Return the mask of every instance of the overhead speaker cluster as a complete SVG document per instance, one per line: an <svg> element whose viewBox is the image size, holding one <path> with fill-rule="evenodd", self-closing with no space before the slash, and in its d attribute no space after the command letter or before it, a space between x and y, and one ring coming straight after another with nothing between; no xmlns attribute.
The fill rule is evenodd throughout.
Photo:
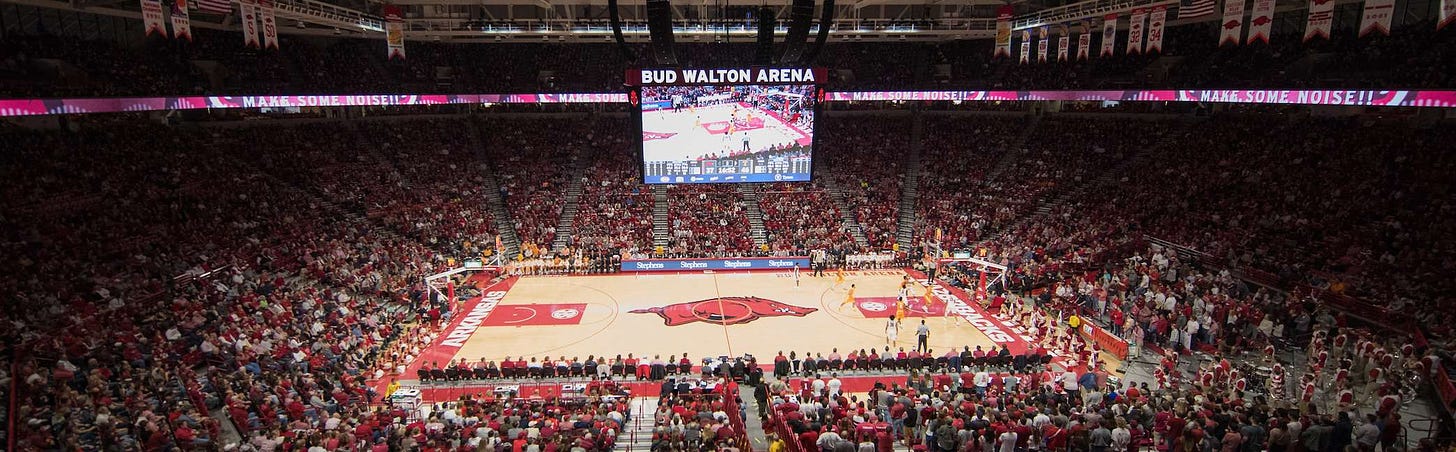
<svg viewBox="0 0 1456 452"><path fill-rule="evenodd" d="M774 9L768 6L764 6L759 9L758 16L758 28L755 51L755 65L762 66L771 66L774 62L774 36L777 18Z"/></svg>
<svg viewBox="0 0 1456 452"><path fill-rule="evenodd" d="M622 23L619 8L618 0L608 0L609 19L613 34L612 38L614 39L625 60L630 63L636 60L636 55L626 43L622 30Z"/></svg>
<svg viewBox="0 0 1456 452"><path fill-rule="evenodd" d="M674 47L675 43L672 25L672 9L669 0L647 0L646 7L651 44L651 50L654 62L659 65L666 66L677 66L677 60Z"/></svg>
<svg viewBox="0 0 1456 452"><path fill-rule="evenodd" d="M808 33L812 23L815 0L793 0L790 11L790 25L786 35L784 52L779 62L787 65L797 65L801 63Z"/></svg>

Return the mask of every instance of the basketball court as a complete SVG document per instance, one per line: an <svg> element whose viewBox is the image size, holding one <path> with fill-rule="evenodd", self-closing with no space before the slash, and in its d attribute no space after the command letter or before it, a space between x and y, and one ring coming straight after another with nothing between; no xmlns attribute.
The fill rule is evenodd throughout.
<svg viewBox="0 0 1456 452"><path fill-rule="evenodd" d="M685 108L675 111L670 108L643 113L644 159L648 161L674 161L689 160L712 154L723 156L743 152L745 138L749 143L749 147L754 153L771 147L797 144L808 146L812 141L809 133L790 123L776 112L767 111L742 102L736 102L695 108Z"/></svg>
<svg viewBox="0 0 1456 452"><path fill-rule="evenodd" d="M530 276L511 278L494 283L482 297L467 301L421 361L442 363L461 358L471 362L522 357L544 359L628 356L644 357L684 355L699 364L704 357L752 355L768 362L780 351L829 355L836 347L841 354L870 347L914 350L916 328L923 319L930 328L929 343L937 355L968 346L992 350L1005 343L1015 354L1025 351L1029 340L1015 327L980 310L961 289L936 285L928 300L924 284L912 281L897 345L887 344L886 325L896 310L900 283L908 275L901 270L846 271L843 283L831 272L820 278L803 271L796 285L792 272L732 272L630 273L596 276ZM853 301L847 302L853 285Z"/></svg>

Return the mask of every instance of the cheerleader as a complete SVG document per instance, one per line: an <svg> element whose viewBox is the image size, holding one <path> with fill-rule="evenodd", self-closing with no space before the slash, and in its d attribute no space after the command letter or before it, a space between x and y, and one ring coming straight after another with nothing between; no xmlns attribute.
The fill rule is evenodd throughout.
<svg viewBox="0 0 1456 452"><path fill-rule="evenodd" d="M1301 401L1300 411L1304 414L1314 414L1309 412L1310 405L1315 395L1316 389L1313 376L1308 374L1301 378L1303 380L1300 399Z"/></svg>
<svg viewBox="0 0 1456 452"><path fill-rule="evenodd" d="M1284 382L1285 374L1282 364L1276 363L1272 368L1267 384L1267 391L1271 400L1275 401L1279 401L1283 399L1285 386Z"/></svg>

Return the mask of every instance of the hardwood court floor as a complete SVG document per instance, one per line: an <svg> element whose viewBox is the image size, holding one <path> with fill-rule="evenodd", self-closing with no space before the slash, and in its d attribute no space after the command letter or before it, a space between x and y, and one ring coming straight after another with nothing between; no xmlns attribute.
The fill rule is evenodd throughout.
<svg viewBox="0 0 1456 452"><path fill-rule="evenodd" d="M455 358L499 360L508 356L585 358L589 355L652 357L687 354L696 365L706 356L751 354L768 361L779 351L816 352L827 356L836 346L841 351L886 346L885 318L866 318L866 314L888 315L885 308L892 310L904 272L897 270L846 272L846 282L837 285L833 275L816 278L804 273L797 287L791 273L741 273L625 274L605 276L525 277L518 279L472 335L453 351ZM929 344L939 354L968 345L991 348L993 344L987 335L954 317L937 315L926 318L931 330ZM913 350L918 309L927 309L918 298L926 289L917 285L910 290L917 302L899 334L899 346ZM850 284L855 285L856 304L843 304ZM654 308L665 308L661 314L646 311Z"/></svg>

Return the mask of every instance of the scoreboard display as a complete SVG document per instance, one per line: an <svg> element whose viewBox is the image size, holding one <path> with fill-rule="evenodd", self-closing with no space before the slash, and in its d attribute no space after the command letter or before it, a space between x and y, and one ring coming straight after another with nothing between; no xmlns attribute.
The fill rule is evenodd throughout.
<svg viewBox="0 0 1456 452"><path fill-rule="evenodd" d="M791 181L810 181L812 174L815 121L823 94L819 85L825 76L825 70L805 68L753 68L749 69L646 69L629 71L627 79L635 88L628 96L641 107L635 112L641 128L643 181L649 184L729 183Z"/></svg>

